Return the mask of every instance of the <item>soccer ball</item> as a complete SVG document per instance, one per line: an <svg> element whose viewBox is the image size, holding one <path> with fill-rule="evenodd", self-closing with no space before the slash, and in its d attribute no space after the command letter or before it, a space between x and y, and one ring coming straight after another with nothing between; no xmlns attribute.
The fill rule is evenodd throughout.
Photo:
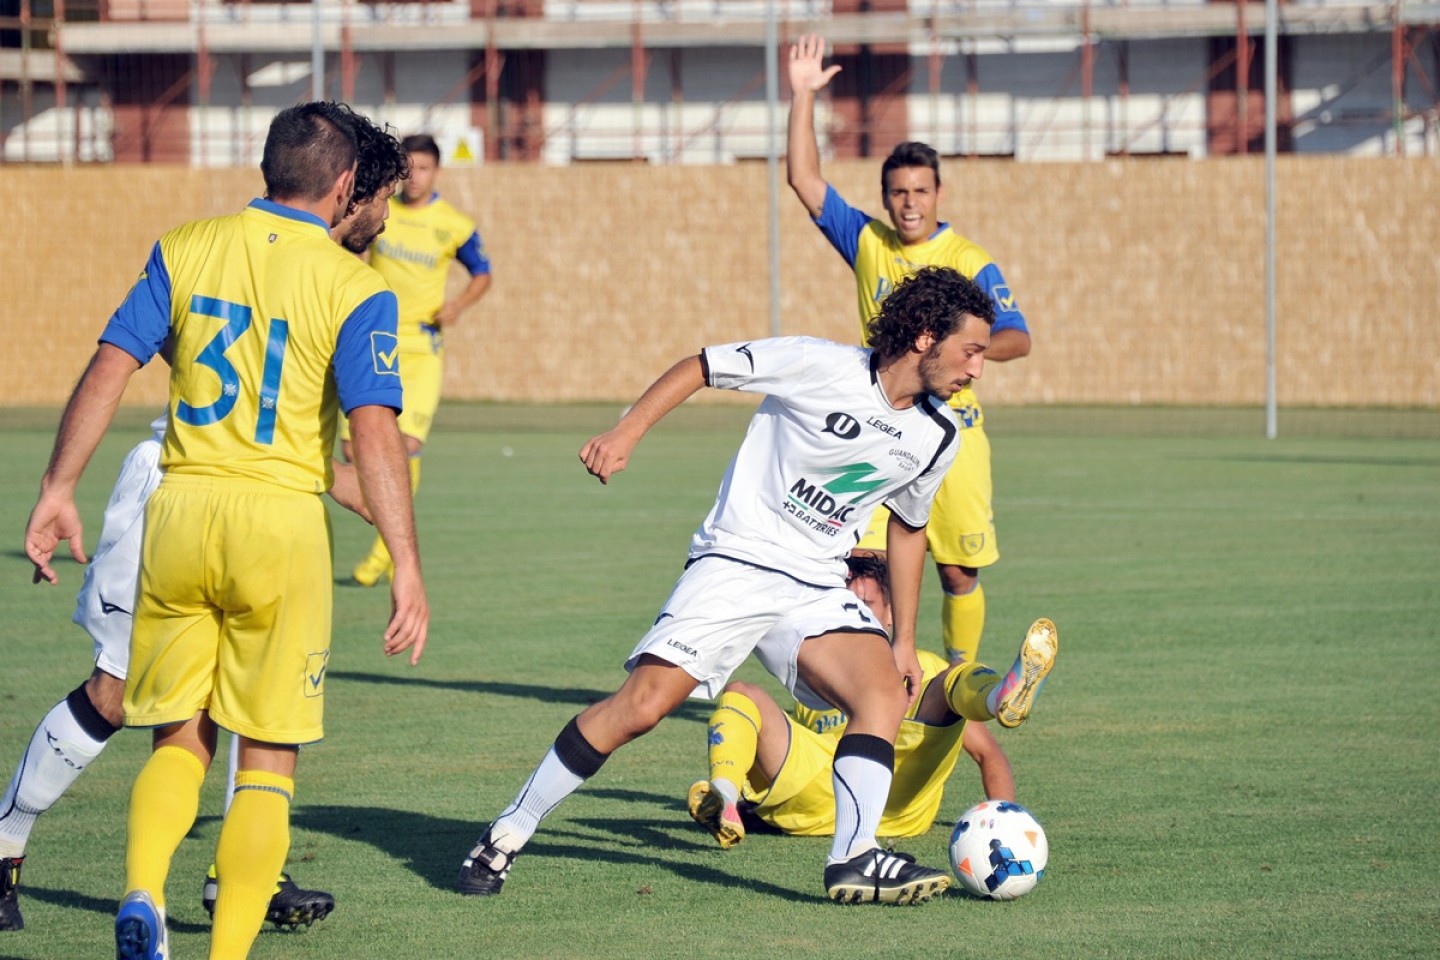
<svg viewBox="0 0 1440 960"><path fill-rule="evenodd" d="M1036 819L1020 805L1005 801L984 801L967 810L958 820L951 834L950 855L952 868L962 888L970 894L985 899L1008 900L1017 898L1031 891L1043 877L1048 857L1048 843L1045 833Z"/></svg>

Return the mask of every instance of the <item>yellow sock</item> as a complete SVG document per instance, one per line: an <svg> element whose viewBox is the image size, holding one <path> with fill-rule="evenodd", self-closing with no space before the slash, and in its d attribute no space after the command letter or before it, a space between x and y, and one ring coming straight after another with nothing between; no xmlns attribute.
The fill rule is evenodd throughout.
<svg viewBox="0 0 1440 960"><path fill-rule="evenodd" d="M992 669L982 664L971 663L953 668L946 675L944 685L946 700L952 711L968 720L984 722L994 718L987 704L987 696L1001 681L1000 676Z"/></svg>
<svg viewBox="0 0 1440 960"><path fill-rule="evenodd" d="M724 781L734 786L737 797L755 760L761 719L757 705L745 695L731 691L722 693L708 723L708 750L710 778L711 782Z"/></svg>
<svg viewBox="0 0 1440 960"><path fill-rule="evenodd" d="M160 909L165 907L164 888L174 852L193 825L198 813L200 794L206 770L201 760L188 750L177 746L166 746L154 751L137 776L132 789L127 825L126 868L126 893L141 890L148 892Z"/></svg>
<svg viewBox="0 0 1440 960"><path fill-rule="evenodd" d="M983 588L978 582L973 591L963 595L942 594L942 621L943 641L947 658L952 662L976 663L985 621L985 600Z"/></svg>
<svg viewBox="0 0 1440 960"><path fill-rule="evenodd" d="M370 561L388 570L392 567L392 559L382 537L377 534L370 552ZM411 490L413 495L420 485L421 467L421 458L416 456L409 458L408 462Z"/></svg>
<svg viewBox="0 0 1440 960"><path fill-rule="evenodd" d="M288 851L290 839L289 813L295 785L292 778L264 771L242 770L236 774L234 799L224 820L215 857L219 886L213 926L210 960L244 960L264 922L266 911Z"/></svg>

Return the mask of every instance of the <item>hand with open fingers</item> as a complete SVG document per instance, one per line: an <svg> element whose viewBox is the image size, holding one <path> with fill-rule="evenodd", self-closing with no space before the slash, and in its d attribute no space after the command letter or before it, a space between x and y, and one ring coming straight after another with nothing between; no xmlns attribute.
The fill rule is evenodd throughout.
<svg viewBox="0 0 1440 960"><path fill-rule="evenodd" d="M58 576L50 564L57 546L63 541L68 542L72 557L81 564L88 562L83 543L83 526L73 498L42 493L28 520L25 538L25 552L34 565L32 583L58 583Z"/></svg>
<svg viewBox="0 0 1440 960"><path fill-rule="evenodd" d="M638 442L638 438L632 438L629 432L618 427L592 438L582 447L579 456L589 473L599 479L602 484L606 484L611 476L626 468L630 456Z"/></svg>
<svg viewBox="0 0 1440 960"><path fill-rule="evenodd" d="M417 664L423 653L428 636L429 606L423 583L417 574L410 574L397 568L391 585L392 615L385 631L383 650L387 657L410 649L409 663L413 666Z"/></svg>
<svg viewBox="0 0 1440 960"><path fill-rule="evenodd" d="M824 39L817 35L801 35L791 48L788 73L792 91L802 91L816 92L824 88L841 69L840 65L823 66L825 43Z"/></svg>

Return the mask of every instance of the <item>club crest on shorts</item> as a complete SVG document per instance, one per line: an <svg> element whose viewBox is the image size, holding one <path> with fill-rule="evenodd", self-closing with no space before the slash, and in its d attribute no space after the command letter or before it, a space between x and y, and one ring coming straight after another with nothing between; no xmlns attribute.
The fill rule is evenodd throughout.
<svg viewBox="0 0 1440 960"><path fill-rule="evenodd" d="M960 546L962 553L968 556L974 556L979 554L984 548L987 536L983 533L970 534L962 535L960 539Z"/></svg>
<svg viewBox="0 0 1440 960"><path fill-rule="evenodd" d="M323 688L330 654L329 650L321 652L311 653L307 656L305 675L303 680L304 694L307 698L323 697Z"/></svg>

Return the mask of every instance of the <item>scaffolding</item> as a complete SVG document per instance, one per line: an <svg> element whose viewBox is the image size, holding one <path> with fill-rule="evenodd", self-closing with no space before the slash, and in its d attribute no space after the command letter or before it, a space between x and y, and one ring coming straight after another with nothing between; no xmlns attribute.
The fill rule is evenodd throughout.
<svg viewBox="0 0 1440 960"><path fill-rule="evenodd" d="M976 58L995 51L1074 50L1074 65L1056 93L1078 94L1083 155L1127 154L1146 128L1144 122L1101 151L1094 141L1097 56L1103 45L1111 54L1118 109L1128 117L1131 48L1137 42L1199 38L1211 42L1206 70L1185 92L1212 94L1206 135L1225 152L1247 153L1262 133L1263 93L1255 88L1255 38L1267 28L1263 3L1171 3L1155 0L1017 3L1012 0L912 1L908 9L853 11L811 0L717 2L696 0L462 0L450 3L357 3L350 0L317 0L318 4L265 4L238 0L7 0L0 33L0 157L23 161L183 160L225 163L233 158L211 155L212 122L194 122L184 151L167 152L148 144L178 106L212 107L220 68L230 67L242 110L255 105L254 62L315 54L326 69L318 85L327 95L354 102L363 65L378 66L384 104L397 104L396 55L464 56L466 67L422 108L426 117L446 108L465 111L481 136L485 160L541 161L548 145L575 134L579 113L629 82L631 124L629 158L677 162L697 139L722 127L728 112L763 89L763 69L714 102L700 125L672 131L666 148L646 150L647 85L658 64L668 68L670 102L686 99L679 63L688 52L720 49L766 51L767 25L775 18L781 43L802 33L820 32L845 56L889 55L894 64L869 99L896 98L913 85L938 102L942 71L952 63L964 71L966 98L983 95ZM1390 35L1392 152L1405 154L1407 124L1422 123L1426 131L1440 131L1440 82L1429 72L1440 59L1440 2L1290 2L1280 8L1276 28L1280 37ZM563 51L608 51L625 55L554 121L544 116L543 57ZM860 155L870 150L873 116L863 110L846 122ZM980 132L972 112L967 139L973 156ZM1424 94L1418 107L1406 87Z"/></svg>

